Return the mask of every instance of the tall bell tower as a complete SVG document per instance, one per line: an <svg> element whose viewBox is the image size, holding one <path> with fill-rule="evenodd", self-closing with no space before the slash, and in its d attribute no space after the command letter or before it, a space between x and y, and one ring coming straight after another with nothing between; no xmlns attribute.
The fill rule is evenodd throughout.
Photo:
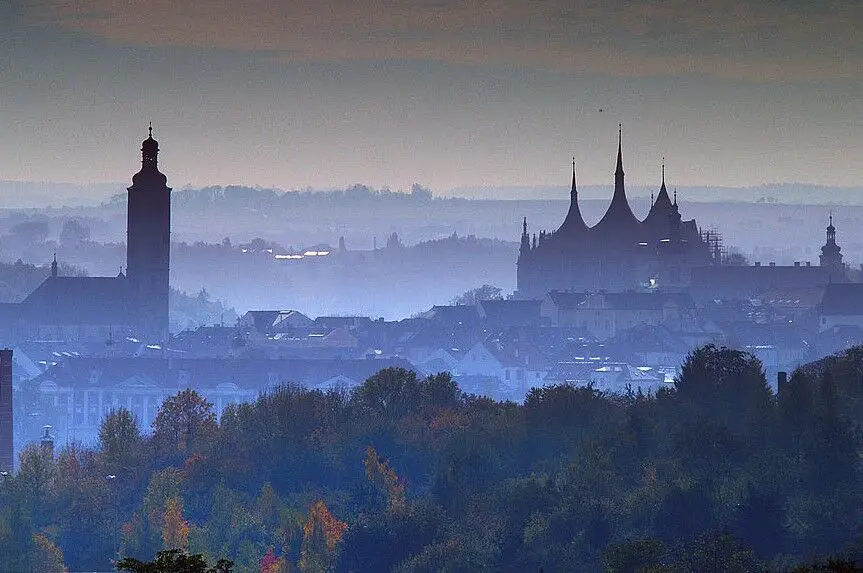
<svg viewBox="0 0 863 573"><path fill-rule="evenodd" d="M164 341L168 335L168 315L170 260L170 232L171 188L167 187L167 177L158 170L158 143L152 136L152 126L149 126L149 137L142 144L142 168L132 179L132 185L128 189L127 226L127 277L130 293L131 311L141 335L156 341Z"/></svg>

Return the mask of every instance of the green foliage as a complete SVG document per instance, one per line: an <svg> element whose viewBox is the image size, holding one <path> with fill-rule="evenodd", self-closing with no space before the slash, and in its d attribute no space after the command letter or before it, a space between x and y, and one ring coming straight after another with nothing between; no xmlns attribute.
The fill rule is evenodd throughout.
<svg viewBox="0 0 863 573"><path fill-rule="evenodd" d="M22 453L19 473L0 483L0 562L26 572L39 560L78 570L105 570L119 554L130 568L168 566L205 568L219 558L231 558L238 572L493 571L765 571L769 563L775 570L826 571L863 559L863 484L861 414L863 351L853 350L796 371L776 397L766 385L760 363L746 353L708 346L691 353L673 390L656 395L607 396L597 390L564 385L532 390L522 405L463 394L448 373L423 378L405 369L383 369L350 393L284 386L265 393L252 403L227 407L218 425L210 405L190 389L168 398L157 413L152 435L143 435L127 410L112 411L103 422L96 450L68 446L55 457L34 446ZM189 548L145 562L165 547ZM806 566L815 555L835 558Z"/></svg>
<svg viewBox="0 0 863 573"><path fill-rule="evenodd" d="M121 560L117 563L117 571L128 571L132 573L231 573L234 564L229 560L221 559L213 566L209 568L203 556L198 554L190 555L178 549L172 549L158 552L155 559L149 562L144 562L128 557Z"/></svg>

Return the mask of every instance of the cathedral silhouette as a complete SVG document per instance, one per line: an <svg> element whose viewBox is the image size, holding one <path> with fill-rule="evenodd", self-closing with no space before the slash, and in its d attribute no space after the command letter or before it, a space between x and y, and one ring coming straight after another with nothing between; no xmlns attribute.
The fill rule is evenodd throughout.
<svg viewBox="0 0 863 573"><path fill-rule="evenodd" d="M706 235L702 235L695 220L683 221L678 207L676 193L673 202L666 188L664 163L660 190L646 218L641 222L633 213L626 196L622 152L622 133L619 129L619 137L614 191L611 203L601 220L594 227L587 227L579 208L574 159L569 211L558 230L549 233L542 231L529 237L526 217L523 226L517 268L517 298L542 298L550 291L623 291L647 287L682 288L689 284L691 269L716 263L721 255Z"/></svg>

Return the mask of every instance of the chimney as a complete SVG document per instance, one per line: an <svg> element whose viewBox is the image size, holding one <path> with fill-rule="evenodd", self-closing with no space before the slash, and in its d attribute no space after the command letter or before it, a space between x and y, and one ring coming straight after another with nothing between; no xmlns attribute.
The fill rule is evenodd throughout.
<svg viewBox="0 0 863 573"><path fill-rule="evenodd" d="M50 433L52 426L46 424L43 428L43 434L40 440L40 445L43 451L50 455L53 459L54 445L54 436Z"/></svg>
<svg viewBox="0 0 863 573"><path fill-rule="evenodd" d="M787 372L783 371L779 371L777 374L777 395L781 396L783 393L787 384Z"/></svg>
<svg viewBox="0 0 863 573"><path fill-rule="evenodd" d="M0 349L0 471L11 473L13 469L14 452L13 447L13 438L12 371L13 351L9 349Z"/></svg>

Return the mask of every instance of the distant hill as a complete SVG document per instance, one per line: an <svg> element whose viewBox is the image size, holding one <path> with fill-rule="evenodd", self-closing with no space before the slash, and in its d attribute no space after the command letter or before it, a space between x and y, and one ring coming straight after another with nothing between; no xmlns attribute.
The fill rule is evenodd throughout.
<svg viewBox="0 0 863 573"><path fill-rule="evenodd" d="M75 206L88 206L97 205L106 200L114 194L124 190L128 184L116 183L96 183L84 185L68 183L42 182L0 181L0 209L20 209Z"/></svg>
<svg viewBox="0 0 863 573"><path fill-rule="evenodd" d="M809 204L838 204L863 205L863 187L832 187L801 183L786 183L744 187L690 186L669 186L670 191L677 189L680 196L687 201L702 202L737 202L760 203ZM459 187L440 195L445 196L487 200L550 200L567 198L568 186L511 187ZM579 197L585 199L611 199L612 184L579 186ZM658 187L627 185L627 192L630 197L648 198L650 194L658 192Z"/></svg>

